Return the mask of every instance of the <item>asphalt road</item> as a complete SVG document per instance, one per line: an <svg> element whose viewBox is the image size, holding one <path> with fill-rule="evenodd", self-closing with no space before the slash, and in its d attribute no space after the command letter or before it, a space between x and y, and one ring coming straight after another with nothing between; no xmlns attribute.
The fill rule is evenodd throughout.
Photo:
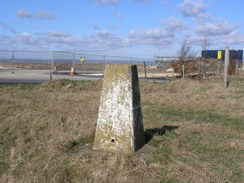
<svg viewBox="0 0 244 183"><path fill-rule="evenodd" d="M75 80L98 80L103 79L103 74L100 72L80 72L76 75L69 75L69 71L56 74L51 74L51 70L28 70L12 69L0 68L0 84L36 84L41 83L52 80L68 79ZM146 80L159 82L163 82L167 81L165 79L151 78L138 78L141 80Z"/></svg>

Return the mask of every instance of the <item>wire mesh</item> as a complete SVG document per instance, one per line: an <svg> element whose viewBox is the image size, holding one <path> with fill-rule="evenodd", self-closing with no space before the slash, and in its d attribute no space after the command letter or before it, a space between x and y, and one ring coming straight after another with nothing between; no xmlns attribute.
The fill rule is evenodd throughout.
<svg viewBox="0 0 244 183"><path fill-rule="evenodd" d="M176 69L171 67L178 61L167 61L166 57L164 58L165 60L158 62L158 57L152 58L141 58L122 56L115 56L107 55L107 50L84 50L74 51L70 50L54 51L39 51L17 50L0 50L0 61L2 66L10 66L14 69L42 70L49 70L49 72L61 74L63 73L65 74L69 73L73 70L75 74L90 73L95 72L104 73L105 64L109 63L116 64L134 64L138 66L138 72L140 76L146 76L145 73L146 71L148 75L155 73L166 73L170 72L172 73L177 72L177 67L180 73L182 64L176 65ZM191 74L200 74L204 76L215 74L221 76L223 72L223 62L201 60L203 59L195 59L195 62L190 62L186 67L187 71L186 74L190 73ZM238 63L239 69L242 63ZM171 60L174 57L170 57Z"/></svg>

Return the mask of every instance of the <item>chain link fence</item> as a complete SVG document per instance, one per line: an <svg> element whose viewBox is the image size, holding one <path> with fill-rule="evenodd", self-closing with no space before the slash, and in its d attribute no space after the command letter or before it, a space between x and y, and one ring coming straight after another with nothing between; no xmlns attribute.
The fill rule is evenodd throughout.
<svg viewBox="0 0 244 183"><path fill-rule="evenodd" d="M138 67L138 75L141 77L149 77L158 70L160 64L156 64L153 59L141 58L130 57L114 56L108 56L106 50L98 50L70 51L30 51L8 50L0 50L0 68L8 70L15 74L20 73L39 73L43 72L48 78L48 74L60 79L63 78L69 78L70 80L70 75L74 75L76 76L97 74L101 76L103 75L105 64L109 63L112 64L136 64Z"/></svg>
<svg viewBox="0 0 244 183"><path fill-rule="evenodd" d="M73 70L82 71L103 71L104 67L104 64L108 63L125 64L144 64L144 62L150 65L154 65L153 59L141 58L129 57L115 56L111 56L107 55L106 50L96 50L90 51L88 50L76 52L77 51L29 51L7 50L0 50L0 61L1 65L10 66L14 68L30 69L39 70L49 70L53 71L55 69L61 72L66 71L70 71L73 66ZM95 65L101 65L96 67Z"/></svg>
<svg viewBox="0 0 244 183"><path fill-rule="evenodd" d="M66 78L70 78L70 75L76 75L76 76L97 74L101 76L103 75L105 64L109 63L116 64L133 64L137 65L139 78L163 78L182 77L183 73L183 69L186 77L193 77L201 79L211 76L217 76L222 77L224 69L224 62L213 59L195 58L185 60L184 62L177 60L177 57L172 57L164 58L159 61L156 57L151 59L130 57L114 56L108 55L106 50L94 50L72 51L30 51L8 50L0 50L0 68L6 68L10 69L12 73L33 71L33 73L45 72L47 78L48 74L55 75L57 79ZM229 72L232 74L238 75L238 71L242 69L242 62L235 62L238 64L231 62Z"/></svg>
<svg viewBox="0 0 244 183"><path fill-rule="evenodd" d="M47 69L45 70L51 69L52 65L52 54L51 52L29 51L6 50L0 50L0 62L2 67L8 67L14 69L31 69L42 70Z"/></svg>

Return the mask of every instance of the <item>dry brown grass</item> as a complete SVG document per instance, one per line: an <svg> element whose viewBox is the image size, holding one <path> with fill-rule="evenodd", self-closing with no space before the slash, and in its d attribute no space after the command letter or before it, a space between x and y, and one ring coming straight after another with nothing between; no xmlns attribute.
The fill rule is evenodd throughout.
<svg viewBox="0 0 244 183"><path fill-rule="evenodd" d="M9 62L0 62L0 66L3 67L14 69L18 69L35 70L51 70L52 68L52 64L50 63L27 63ZM90 62L92 63L76 63L74 69L77 71L104 71L104 67L105 63L101 62L103 63ZM73 63L54 63L54 65L58 71L70 71L72 64Z"/></svg>
<svg viewBox="0 0 244 183"><path fill-rule="evenodd" d="M244 79L231 78L230 88L224 89L222 80L216 79L205 80L201 83L190 80L178 80L166 83L156 83L144 81L140 83L141 89L144 122L148 143L140 152L130 155L96 152L92 150L102 83L102 81L86 82L63 80L37 85L0 86L0 113L1 117L0 128L0 182L241 182L244 178L244 129L243 125L244 121Z"/></svg>

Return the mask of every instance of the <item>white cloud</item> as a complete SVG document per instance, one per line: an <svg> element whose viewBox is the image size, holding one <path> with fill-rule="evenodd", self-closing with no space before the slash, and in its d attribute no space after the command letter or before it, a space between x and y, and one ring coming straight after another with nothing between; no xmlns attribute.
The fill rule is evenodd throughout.
<svg viewBox="0 0 244 183"><path fill-rule="evenodd" d="M123 38L116 35L107 30L100 30L102 31L97 31L97 35L94 38L95 41L98 41L101 46L103 46L103 45L108 48L121 47L126 46L130 46L130 40L127 38Z"/></svg>
<svg viewBox="0 0 244 183"><path fill-rule="evenodd" d="M97 4L100 5L104 5L108 4L117 5L120 3L120 0L96 0Z"/></svg>
<svg viewBox="0 0 244 183"><path fill-rule="evenodd" d="M161 2L163 3L161 4L168 6L172 5L171 4L169 1L165 0Z"/></svg>
<svg viewBox="0 0 244 183"><path fill-rule="evenodd" d="M55 44L56 43L77 46L82 46L90 48L99 47L109 48L128 47L135 45L170 45L172 40L173 38L174 40L174 34L171 33L163 29L159 28L155 28L153 29L139 29L133 30L129 33L128 37L120 37L107 30L99 30L96 35L94 35L86 37L75 36L71 35L58 31L49 31L44 39L47 43L51 43Z"/></svg>
<svg viewBox="0 0 244 183"><path fill-rule="evenodd" d="M151 0L133 0L136 2L142 2L146 3L150 1Z"/></svg>
<svg viewBox="0 0 244 183"><path fill-rule="evenodd" d="M101 31L97 31L97 35L106 39L113 36L113 34L107 30L99 30Z"/></svg>
<svg viewBox="0 0 244 183"><path fill-rule="evenodd" d="M226 44L231 45L240 45L244 44L244 34L238 31L234 31L232 32L227 36L226 37L224 41Z"/></svg>
<svg viewBox="0 0 244 183"><path fill-rule="evenodd" d="M118 20L122 20L123 19L123 15L119 13L116 13L114 14L115 16Z"/></svg>
<svg viewBox="0 0 244 183"><path fill-rule="evenodd" d="M55 30L54 30L47 32L45 37L44 38L45 41L50 44L54 43L69 44L67 45L74 44L83 43L83 41L82 37L75 36L65 33Z"/></svg>
<svg viewBox="0 0 244 183"><path fill-rule="evenodd" d="M34 38L30 33L24 32L20 34L17 36L17 44L30 45L38 44L37 43L38 41L34 39Z"/></svg>
<svg viewBox="0 0 244 183"><path fill-rule="evenodd" d="M157 27L156 28L148 29L136 29L131 31L129 35L130 37L137 38L146 38L148 37L158 39L156 38L169 37L167 36L172 37L172 34L164 29Z"/></svg>
<svg viewBox="0 0 244 183"><path fill-rule="evenodd" d="M4 45L8 46L13 44L14 42L14 41L11 37L3 35L0 35L0 38L1 46L6 46Z"/></svg>
<svg viewBox="0 0 244 183"><path fill-rule="evenodd" d="M32 14L25 10L21 9L19 10L18 10L16 14L17 14L18 17L23 18L31 18L34 16Z"/></svg>
<svg viewBox="0 0 244 183"><path fill-rule="evenodd" d="M203 24L207 22L216 19L210 14L204 13L200 13L200 15L199 13L197 17L195 17L195 20L196 24Z"/></svg>
<svg viewBox="0 0 244 183"><path fill-rule="evenodd" d="M171 16L172 17L168 17L165 21L164 19L163 23L165 26L165 27L168 31L172 31L173 32L185 29L187 26L188 25L181 20L181 19Z"/></svg>
<svg viewBox="0 0 244 183"><path fill-rule="evenodd" d="M43 10L36 12L35 17L36 15L36 18L40 20L49 19L55 19L56 17L50 13L45 11L41 11Z"/></svg>
<svg viewBox="0 0 244 183"><path fill-rule="evenodd" d="M52 13L41 10L36 12L36 14L34 15L29 12L25 10L19 9L21 10L18 10L16 14L17 14L17 16L21 18L25 18L35 20L41 20L50 19L54 19L57 18L53 15L52 14Z"/></svg>
<svg viewBox="0 0 244 183"><path fill-rule="evenodd" d="M189 16L196 17L200 14L204 13L206 8L208 7L200 0L197 1L193 0L184 0L184 2L179 5L182 13L183 13L184 16Z"/></svg>
<svg viewBox="0 0 244 183"><path fill-rule="evenodd" d="M138 29L132 30L129 34L128 38L135 44L150 45L163 45L170 44L168 40L172 40L175 36L173 33L162 28L156 27L157 28L147 29Z"/></svg>
<svg viewBox="0 0 244 183"><path fill-rule="evenodd" d="M230 23L224 20L222 20L218 22L214 24L215 23L208 23L199 25L195 28L195 32L201 35L206 36L218 36L227 35L231 33L231 32L237 27L230 24Z"/></svg>
<svg viewBox="0 0 244 183"><path fill-rule="evenodd" d="M16 33L16 30L8 25L4 23L0 22L0 26L3 27L3 28L8 30L13 33Z"/></svg>
<svg viewBox="0 0 244 183"><path fill-rule="evenodd" d="M98 30L96 34L94 35L84 37L80 36L73 35L56 30L49 31L44 34L37 34L37 37L35 37L29 33L25 32L17 36L15 40L10 39L6 37L1 37L2 41L4 39L6 44L13 41L12 46L13 47L17 45L22 45L35 47L38 49L42 48L44 44L45 45L54 46L59 48L64 47L77 48L81 49L82 48L90 49L101 48L111 49L111 48L115 49L121 47L131 47L137 45L145 45L162 46L167 47L171 45L175 40L175 34L165 29L156 27L151 29L135 29L130 32L126 37L121 37L107 30Z"/></svg>
<svg viewBox="0 0 244 183"><path fill-rule="evenodd" d="M76 36L65 33L58 31L52 30L54 31L49 31L43 39L49 44L57 44L55 43L66 45L81 47L92 48L99 47L110 48L126 46L129 46L129 41L127 38L123 38L119 37L107 30L99 30L96 35L94 35L86 37Z"/></svg>
<svg viewBox="0 0 244 183"><path fill-rule="evenodd" d="M62 37L69 36L69 34L65 33L55 30L52 30L48 32L47 33L48 36L57 37Z"/></svg>
<svg viewBox="0 0 244 183"><path fill-rule="evenodd" d="M92 27L97 30L98 30L102 29L96 24L93 24Z"/></svg>
<svg viewBox="0 0 244 183"><path fill-rule="evenodd" d="M137 29L133 30L125 37L121 37L107 30L98 30L96 34L89 36L85 37L77 36L72 35L58 31L52 30L54 31L49 31L43 39L46 41L46 44L52 44L69 45L74 47L97 48L113 48L113 49L121 47L130 47L136 45L145 45L164 46L168 46L172 44L176 36L171 32L165 29L161 28L154 28L152 29Z"/></svg>

